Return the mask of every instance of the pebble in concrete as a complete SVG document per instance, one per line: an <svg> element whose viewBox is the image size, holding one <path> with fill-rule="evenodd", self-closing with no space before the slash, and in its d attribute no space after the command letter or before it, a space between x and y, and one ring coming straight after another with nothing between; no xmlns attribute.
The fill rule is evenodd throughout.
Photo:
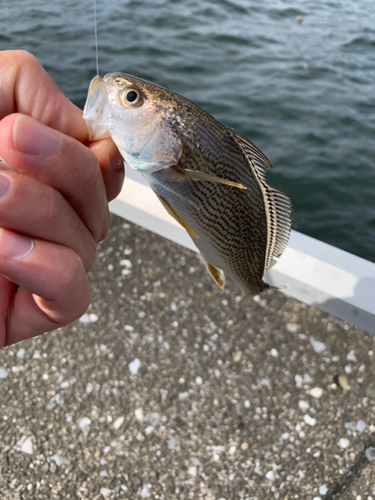
<svg viewBox="0 0 375 500"><path fill-rule="evenodd" d="M92 300L87 320L0 351L0 398L3 403L0 421L0 488L3 500L29 498L56 500L63 498L121 499L125 498L190 499L250 498L284 500L291 492L301 498L349 499L375 497L375 386L373 379L375 344L373 336L272 290L250 300L241 297L230 281L225 291L217 290L196 255L114 217L112 231L99 249L97 263L90 273ZM347 391L337 382L340 375L345 377ZM134 374L129 367L137 359L140 364Z"/></svg>

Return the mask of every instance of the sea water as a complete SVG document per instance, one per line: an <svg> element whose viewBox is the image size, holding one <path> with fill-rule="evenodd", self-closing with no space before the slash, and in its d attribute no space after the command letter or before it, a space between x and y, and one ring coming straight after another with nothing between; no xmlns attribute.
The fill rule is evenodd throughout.
<svg viewBox="0 0 375 500"><path fill-rule="evenodd" d="M371 0L314 0L287 1L272 0L97 0L100 73L123 71L158 83L193 100L225 124L252 140L267 156L275 168L268 176L269 183L289 195L294 203L292 228L375 262L375 2ZM83 107L89 82L96 72L93 0L6 0L0 6L0 49L22 48L34 53L72 101Z"/></svg>

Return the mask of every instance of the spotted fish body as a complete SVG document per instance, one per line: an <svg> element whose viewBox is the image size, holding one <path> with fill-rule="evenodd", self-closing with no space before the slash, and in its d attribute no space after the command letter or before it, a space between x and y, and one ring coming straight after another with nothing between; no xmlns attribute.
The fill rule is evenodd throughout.
<svg viewBox="0 0 375 500"><path fill-rule="evenodd" d="M272 266L285 249L289 238L291 205L289 198L282 193L267 185L265 177L266 170L272 167L264 154L249 141L222 124L202 109L184 97L144 80L120 73L112 73L101 79L96 76L91 84L84 113L92 139L103 137L107 132L118 146L126 162L142 173L166 209L188 232L202 255L208 270L218 285L223 288L225 274L232 278L245 295L254 295L269 287L263 280L263 273ZM136 93L138 100L134 106L127 98L133 99Z"/></svg>

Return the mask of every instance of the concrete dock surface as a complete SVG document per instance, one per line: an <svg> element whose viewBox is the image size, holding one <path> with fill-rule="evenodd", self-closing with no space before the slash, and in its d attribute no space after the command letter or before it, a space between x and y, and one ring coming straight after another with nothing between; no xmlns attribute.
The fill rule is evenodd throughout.
<svg viewBox="0 0 375 500"><path fill-rule="evenodd" d="M309 499L375 500L375 336L273 290L245 300L231 282L221 292L209 277L198 255L113 215L111 233L99 247L97 261L90 275L92 299L88 312L74 324L38 338L5 348L0 353L1 414L0 419L0 499L84 499L88 500L179 499L226 500Z"/></svg>

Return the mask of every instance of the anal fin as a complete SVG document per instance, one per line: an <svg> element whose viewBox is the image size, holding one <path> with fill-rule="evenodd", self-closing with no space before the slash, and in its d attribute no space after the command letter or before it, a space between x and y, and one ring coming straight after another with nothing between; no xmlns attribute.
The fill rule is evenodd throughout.
<svg viewBox="0 0 375 500"><path fill-rule="evenodd" d="M199 237L195 231L188 226L183 219L179 216L165 199L161 196L157 195L161 203L167 212L193 237L197 239L199 238Z"/></svg>
<svg viewBox="0 0 375 500"><path fill-rule="evenodd" d="M225 285L225 276L223 271L209 263L208 261L203 258L203 262L204 262L208 272L212 278L219 287L219 288L223 290Z"/></svg>

